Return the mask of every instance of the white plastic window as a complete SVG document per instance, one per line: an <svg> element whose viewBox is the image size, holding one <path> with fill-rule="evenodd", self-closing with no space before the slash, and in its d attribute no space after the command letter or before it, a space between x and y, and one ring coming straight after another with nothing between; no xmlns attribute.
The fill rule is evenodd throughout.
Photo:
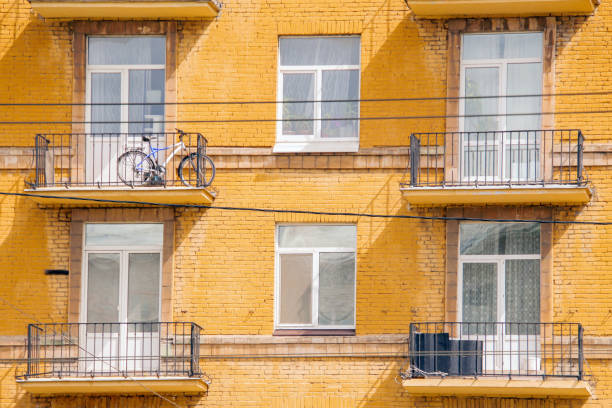
<svg viewBox="0 0 612 408"><path fill-rule="evenodd" d="M356 151L358 147L359 123L359 104L357 100L360 94L360 37L345 36L347 37L285 37L279 39L279 65L278 94L281 100L287 102L278 105L277 117L283 120L278 124L276 151ZM319 102L323 100L335 102Z"/></svg>
<svg viewBox="0 0 612 408"><path fill-rule="evenodd" d="M542 95L542 76L543 32L530 33L468 34L463 35L461 63L461 95L470 98L461 100L461 113L466 116L460 122L462 132L471 132L462 139L462 174L464 179L492 181L509 180L537 180L540 172L540 148L541 110L542 96L503 97L495 98L493 96L518 95ZM489 131L514 131L502 137L502 133L476 133Z"/></svg>
<svg viewBox="0 0 612 408"><path fill-rule="evenodd" d="M276 261L276 327L282 329L354 329L355 323L356 226L352 225L280 225L277 230Z"/></svg>
<svg viewBox="0 0 612 408"><path fill-rule="evenodd" d="M166 41L164 36L89 36L88 40L87 73L87 100L92 103L106 103L111 105L91 105L87 112L91 122L116 122L114 123L91 123L88 133L154 133L163 132L165 80ZM154 103L154 105L136 105L139 103Z"/></svg>
<svg viewBox="0 0 612 408"><path fill-rule="evenodd" d="M540 318L540 226L536 223L470 223L460 224L460 251L459 308L462 322L495 322L538 323ZM495 330L492 326L487 330Z"/></svg>

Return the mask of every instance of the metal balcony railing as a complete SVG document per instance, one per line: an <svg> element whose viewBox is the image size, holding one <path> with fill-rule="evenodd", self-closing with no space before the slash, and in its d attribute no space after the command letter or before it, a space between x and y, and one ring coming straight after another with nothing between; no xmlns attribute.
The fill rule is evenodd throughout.
<svg viewBox="0 0 612 408"><path fill-rule="evenodd" d="M586 181L583 171L583 159L584 137L580 130L520 130L514 131L447 132L433 133L413 133L410 138L410 181L404 185L410 187L506 186L519 185L584 185Z"/></svg>
<svg viewBox="0 0 612 408"><path fill-rule="evenodd" d="M151 376L196 377L201 374L199 366L199 354L201 326L191 322L144 322L142 323L67 323L33 324L28 325L27 366L26 373L20 378L113 377L137 376L142 377Z"/></svg>
<svg viewBox="0 0 612 408"><path fill-rule="evenodd" d="M181 175L179 168L182 160L188 156L206 158L207 139L198 133L171 133L121 133L39 134L35 136L34 158L35 174L34 179L30 184L32 188L66 187L206 187L212 180L211 175L206 173L212 161L196 160L198 171L190 171L187 165ZM121 157L127 152L143 152L133 154L122 161ZM184 150L180 144L181 140L184 144Z"/></svg>
<svg viewBox="0 0 612 408"><path fill-rule="evenodd" d="M426 322L411 324L409 340L410 377L449 376L525 376L583 378L583 327L576 323L518 323L496 322L487 323L457 322Z"/></svg>

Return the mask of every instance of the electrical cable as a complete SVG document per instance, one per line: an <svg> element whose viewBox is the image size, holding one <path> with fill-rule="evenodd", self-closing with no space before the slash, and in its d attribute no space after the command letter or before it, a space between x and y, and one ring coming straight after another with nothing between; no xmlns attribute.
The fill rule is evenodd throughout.
<svg viewBox="0 0 612 408"><path fill-rule="evenodd" d="M318 215L323 216L341 216L370 218L393 219L408 219L438 221L471 221L486 222L509 223L529 223L548 224L571 225L587 225L610 226L612 222L606 221L581 221L547 220L507 219L487 218L432 216L385 214L354 212L316 211L306 210L261 208L253 207L224 206L189 204L174 204L144 201L101 199L82 197L67 197L42 194L7 192L0 192L0 195L36 198L43 198L67 200L72 200L76 202L87 202L121 204L132 205L143 205L164 207L240 211L264 213L289 214Z"/></svg>
<svg viewBox="0 0 612 408"><path fill-rule="evenodd" d="M435 119L464 118L508 117L563 115L610 114L612 110L599 110L595 111L561 111L529 113L507 113L485 114L449 115L431 115L409 116L385 116L363 117L352 117L297 119L216 119L184 120L161 120L155 123L243 123L276 122L333 121L361 121L384 120L412 120ZM0 125L53 125L94 124L150 124L150 121L0 121ZM107 132L111 134L114 132Z"/></svg>
<svg viewBox="0 0 612 408"><path fill-rule="evenodd" d="M370 98L346 99L304 100L275 101L271 100L258 101L254 100L238 101L187 101L165 102L126 102L122 103L108 102L86 102L64 103L59 102L19 103L0 102L0 106L13 106L18 107L25 106L113 106L117 105L124 106L139 106L180 105L239 105L262 104L280 104L313 103L362 102L366 103L371 102L396 102L429 101L461 100L482 99L520 98L541 97L603 96L608 95L612 95L612 90L607 91L599 91L567 93L550 93L497 95L467 96L416 97L394 98Z"/></svg>

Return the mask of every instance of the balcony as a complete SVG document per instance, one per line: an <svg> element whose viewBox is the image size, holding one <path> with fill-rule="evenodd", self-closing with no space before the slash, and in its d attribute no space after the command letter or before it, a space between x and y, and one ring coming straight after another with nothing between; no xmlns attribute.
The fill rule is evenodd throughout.
<svg viewBox="0 0 612 408"><path fill-rule="evenodd" d="M458 205L574 204L584 204L590 200L591 194L584 172L583 162L584 138L580 130L526 130L522 131L504 131L417 133L411 135L410 146L410 180L400 186L404 198L409 205L441 206Z"/></svg>
<svg viewBox="0 0 612 408"><path fill-rule="evenodd" d="M126 133L96 133L92 134L40 134L35 137L34 158L34 180L27 183L30 188L26 189L33 199L41 204L73 206L101 205L112 206L130 205L142 203L179 204L211 204L215 194L208 189L214 177L214 165L206 154L206 140L200 133Z"/></svg>
<svg viewBox="0 0 612 408"><path fill-rule="evenodd" d="M415 15L422 18L448 18L471 17L508 17L531 16L564 15L585 15L592 14L598 2L597 0L407 0L407 4Z"/></svg>
<svg viewBox="0 0 612 408"><path fill-rule="evenodd" d="M425 396L457 396L561 398L588 398L591 394L588 384L584 381L583 329L579 323L485 323L427 322L410 324L410 369L403 376L403 385L409 394Z"/></svg>
<svg viewBox="0 0 612 408"><path fill-rule="evenodd" d="M174 19L197 18L211 18L217 16L221 5L215 0L29 0L33 10L45 18L70 19L85 19L89 18L102 19Z"/></svg>
<svg viewBox="0 0 612 408"><path fill-rule="evenodd" d="M199 362L199 352L201 327L191 322L147 322L143 323L70 323L30 324L28 328L27 367L25 374L17 377L17 382L27 391L33 394L127 394L146 394L152 391L168 393L198 393L207 391L207 384L201 377Z"/></svg>

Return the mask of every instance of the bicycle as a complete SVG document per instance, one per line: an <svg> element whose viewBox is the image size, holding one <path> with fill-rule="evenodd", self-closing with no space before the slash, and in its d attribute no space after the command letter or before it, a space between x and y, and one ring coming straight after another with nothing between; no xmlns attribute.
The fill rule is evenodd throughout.
<svg viewBox="0 0 612 408"><path fill-rule="evenodd" d="M133 148L123 153L117 160L117 170L119 179L128 186L157 185L165 185L166 175L166 166L179 151L187 151L186 155L180 161L177 172L182 183L187 187L207 187L211 185L215 175L215 165L210 157L199 152L189 153L183 139L186 133L177 128L179 136L179 142L162 148L156 148L152 146L150 137L143 135L141 140L149 145L149 151L148 155L142 148ZM161 165L158 160L159 152L174 149ZM204 137L204 143L208 142Z"/></svg>

